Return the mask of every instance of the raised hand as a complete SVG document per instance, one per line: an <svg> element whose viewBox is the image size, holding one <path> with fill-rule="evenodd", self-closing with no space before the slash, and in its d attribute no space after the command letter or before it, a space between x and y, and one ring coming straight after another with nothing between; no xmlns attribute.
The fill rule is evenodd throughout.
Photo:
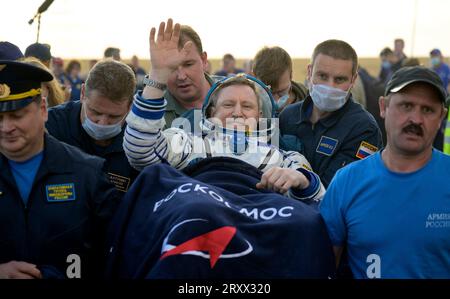
<svg viewBox="0 0 450 299"><path fill-rule="evenodd" d="M185 56L192 48L193 43L190 41L186 42L180 51L178 47L181 27L179 23L173 24L173 20L168 18L167 27L165 22L161 22L156 36L156 27L151 28L149 41L150 47L150 54L152 69L150 76L151 78L160 82L166 84L170 75L182 62Z"/></svg>

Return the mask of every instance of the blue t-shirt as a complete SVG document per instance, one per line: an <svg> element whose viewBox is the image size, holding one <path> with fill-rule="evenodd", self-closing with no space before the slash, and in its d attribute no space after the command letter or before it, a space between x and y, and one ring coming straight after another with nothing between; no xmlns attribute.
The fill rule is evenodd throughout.
<svg viewBox="0 0 450 299"><path fill-rule="evenodd" d="M320 211L324 219L331 239L334 246L347 246L349 263L355 278L450 278L450 157L434 149L431 160L422 168L412 173L395 173L386 168L379 152L361 161L353 163L338 171L332 181L320 206Z"/></svg>
<svg viewBox="0 0 450 299"><path fill-rule="evenodd" d="M35 177L40 165L43 158L43 152L41 151L40 153L27 160L23 162L17 162L10 160L8 160L13 175L17 185L19 189L20 195L26 207L28 199Z"/></svg>

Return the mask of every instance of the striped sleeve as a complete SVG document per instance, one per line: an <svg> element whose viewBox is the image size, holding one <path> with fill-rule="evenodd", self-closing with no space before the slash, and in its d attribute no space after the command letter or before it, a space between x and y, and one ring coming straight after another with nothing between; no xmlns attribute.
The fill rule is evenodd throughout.
<svg viewBox="0 0 450 299"><path fill-rule="evenodd" d="M165 109L167 102L164 98L154 99L142 99L142 95L139 91L134 97L132 107L130 112L126 119L127 125L124 136L123 147L128 160L131 166L140 171L147 166L165 161L178 168L184 165L183 161L188 158L191 147L191 141L187 133L180 129L171 128L164 131L162 129L165 124L164 117Z"/></svg>
<svg viewBox="0 0 450 299"><path fill-rule="evenodd" d="M296 199L300 200L308 204L316 204L322 199L324 195L326 190L321 181L319 176L315 173L313 171L310 164L306 158L299 153L294 151L290 151L286 152L282 151L283 157L283 161L280 167L295 169L303 174L307 178L310 183L309 187L305 189L292 188L288 191L287 196Z"/></svg>

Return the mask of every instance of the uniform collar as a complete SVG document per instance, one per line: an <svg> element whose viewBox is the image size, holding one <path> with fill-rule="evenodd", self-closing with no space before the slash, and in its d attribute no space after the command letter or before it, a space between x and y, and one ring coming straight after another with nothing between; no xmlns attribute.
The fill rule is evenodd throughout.
<svg viewBox="0 0 450 299"><path fill-rule="evenodd" d="M165 98L167 102L166 111L169 112L175 112L176 115L181 115L188 110L179 104L179 103L167 89L163 97Z"/></svg>
<svg viewBox="0 0 450 299"><path fill-rule="evenodd" d="M41 168L38 173L38 174L42 171L52 173L66 173L72 171L73 167L73 162L67 159L67 156L61 155L61 150L60 150L63 146L60 141L56 139L48 134L44 134L44 152Z"/></svg>
<svg viewBox="0 0 450 299"><path fill-rule="evenodd" d="M335 125L343 115L345 115L350 108L353 102L351 95L350 97L344 105L344 106L330 114L330 115L324 118L317 121L322 124L326 127L331 127ZM303 122L309 122L312 111L313 106L313 102L311 97L309 94L304 101L300 108L300 120L295 124L299 124Z"/></svg>
<svg viewBox="0 0 450 299"><path fill-rule="evenodd" d="M82 144L83 142L83 138L87 136L88 137L89 137L86 132L82 129L80 117L82 105L80 101L76 101L74 102L73 103L73 109L71 113L69 114L70 122L70 128L69 128L71 136L72 139L77 141L77 144Z"/></svg>
<svg viewBox="0 0 450 299"><path fill-rule="evenodd" d="M2 154L0 154L0 167L1 171L0 172L0 176L2 179L4 181L8 183L12 186L15 186L15 180L10 169L9 162L8 164L8 159Z"/></svg>

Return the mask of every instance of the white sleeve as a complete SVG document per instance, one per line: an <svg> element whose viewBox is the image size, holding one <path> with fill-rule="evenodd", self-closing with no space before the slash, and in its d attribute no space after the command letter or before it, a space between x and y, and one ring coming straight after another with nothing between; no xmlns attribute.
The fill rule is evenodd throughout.
<svg viewBox="0 0 450 299"><path fill-rule="evenodd" d="M310 183L310 187L304 190L289 190L287 196L292 198L301 200L305 202L309 202L311 201L318 202L324 197L326 190L321 182L320 178L313 170L308 160L301 154L297 152L293 151L289 151L285 152L280 150L284 157L283 161L279 167L286 168L297 169L301 169L304 171L300 171L309 179Z"/></svg>
<svg viewBox="0 0 450 299"><path fill-rule="evenodd" d="M132 107L126 120L127 124L124 136L123 147L128 160L131 166L140 171L147 166L165 161L176 168L184 168L188 163L189 157L192 151L192 136L181 129L175 128L171 128L161 131L165 124L164 118L164 114L167 101L163 98L146 100L138 93L134 98Z"/></svg>

